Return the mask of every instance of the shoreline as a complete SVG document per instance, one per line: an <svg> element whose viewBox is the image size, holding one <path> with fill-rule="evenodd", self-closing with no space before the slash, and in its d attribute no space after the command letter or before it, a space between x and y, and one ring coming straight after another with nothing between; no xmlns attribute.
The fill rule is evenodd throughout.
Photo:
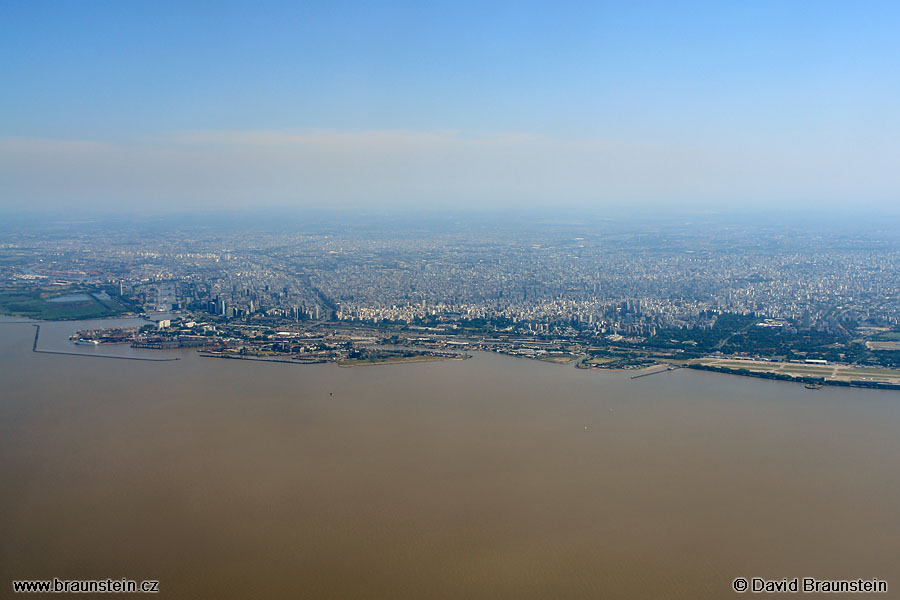
<svg viewBox="0 0 900 600"><path fill-rule="evenodd" d="M283 363L297 365L324 364L330 361L323 359L307 359L295 360L275 358L266 358L242 355L226 354L216 354L208 352L198 352L198 356L209 358L215 358L252 361L256 362Z"/></svg>
<svg viewBox="0 0 900 600"><path fill-rule="evenodd" d="M831 379L823 377L796 375L781 372L759 371L699 363L674 364L667 362L661 362L640 368L614 368L597 365L586 365L576 359L574 367L583 370L596 370L617 373L632 372L631 380L683 368L739 376L806 385L810 389L819 389L825 386L900 391L900 381L887 381L864 379ZM352 359L329 360L325 359L299 359L265 358L250 356L216 354L200 351L201 357L301 365L322 364L333 362L342 368L366 366L432 362L448 360L466 360L474 356L467 354L452 356L418 356L369 361L359 361ZM92 354L72 351L39 349L38 345L42 322L56 322L60 321L17 320L13 321L0 321L0 324L29 324L36 327L31 349L34 353L149 362L176 362L181 357L147 357ZM512 358L522 358L560 365L571 364L536 357L499 353Z"/></svg>
<svg viewBox="0 0 900 600"><path fill-rule="evenodd" d="M795 377L785 374L779 374L761 371L757 372L751 371L740 371L726 367L722 367L700 364L684 364L683 368L735 376L769 380L779 382L821 386L842 387L848 387L862 389L873 389L891 391L900 391L900 382L895 383L880 381L858 380L843 380L809 377Z"/></svg>
<svg viewBox="0 0 900 600"><path fill-rule="evenodd" d="M382 360L370 361L348 362L337 361L338 366L344 368L349 368L363 366L390 365L412 363L434 362L448 360L467 360L473 356L465 354L456 356L425 356L407 357L397 360Z"/></svg>

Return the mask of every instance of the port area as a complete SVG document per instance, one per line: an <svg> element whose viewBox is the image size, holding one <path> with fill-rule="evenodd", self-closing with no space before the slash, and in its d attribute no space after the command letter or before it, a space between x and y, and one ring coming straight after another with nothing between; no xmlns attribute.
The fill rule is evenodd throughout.
<svg viewBox="0 0 900 600"><path fill-rule="evenodd" d="M395 350L369 350L363 353L357 352L351 356L323 353L312 355L285 354L256 352L252 353L229 350L217 350L201 349L198 354L203 357L232 359L262 362L297 364L317 364L333 362L342 367L348 367L374 365L399 364L448 360L464 360L472 357L467 354L444 352L413 352L409 351L399 352Z"/></svg>
<svg viewBox="0 0 900 600"><path fill-rule="evenodd" d="M59 355L109 359L154 362L169 362L179 360L179 357L165 357L161 358L138 356L129 356L87 353L38 349L41 328L40 324L32 323L35 328L35 334L32 347L32 352L43 354L52 354ZM74 344L81 345L87 345L94 346L99 345L99 342L77 339Z"/></svg>

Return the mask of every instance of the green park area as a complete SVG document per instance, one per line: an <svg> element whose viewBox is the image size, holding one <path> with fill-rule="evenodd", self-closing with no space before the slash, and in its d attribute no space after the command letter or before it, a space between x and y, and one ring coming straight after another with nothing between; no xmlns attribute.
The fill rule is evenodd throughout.
<svg viewBox="0 0 900 600"><path fill-rule="evenodd" d="M133 312L133 307L97 288L81 287L48 287L31 288L15 287L0 288L0 314L44 320L72 320L110 317Z"/></svg>

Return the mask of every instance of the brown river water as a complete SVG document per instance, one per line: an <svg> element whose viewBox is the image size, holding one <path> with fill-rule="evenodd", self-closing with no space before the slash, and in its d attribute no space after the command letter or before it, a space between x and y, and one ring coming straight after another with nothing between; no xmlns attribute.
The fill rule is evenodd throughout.
<svg viewBox="0 0 900 600"><path fill-rule="evenodd" d="M828 388L811 392L799 385L680 370L632 380L628 373L601 372L488 354L461 361L341 368L331 365L290 365L203 358L193 352L74 347L64 338L82 324L44 323L38 348L182 358L171 363L32 353L33 325L0 323L0 598L10 594L13 579L156 579L163 598L451 599L643 598L712 599L735 597L732 580L742 577L887 580L891 591L876 597L900 597L900 392Z"/></svg>

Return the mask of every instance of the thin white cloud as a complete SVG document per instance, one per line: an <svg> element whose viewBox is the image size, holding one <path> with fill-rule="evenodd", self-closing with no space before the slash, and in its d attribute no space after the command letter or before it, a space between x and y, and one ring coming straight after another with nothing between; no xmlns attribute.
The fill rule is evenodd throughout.
<svg viewBox="0 0 900 600"><path fill-rule="evenodd" d="M771 205L789 201L876 202L900 196L900 178L888 157L898 156L896 145L881 146L846 140L825 144L801 143L788 139L751 143L684 140L635 141L562 139L519 133L473 136L455 131L376 130L351 132L231 131L187 131L122 142L12 138L0 138L0 203L10 206L21 203L51 207L80 203L102 209L144 203L173 208L223 206L430 206L445 204L457 207L520 206L598 207L623 203L653 206L681 204L726 205L751 201Z"/></svg>
<svg viewBox="0 0 900 600"><path fill-rule="evenodd" d="M277 146L311 146L357 149L379 147L377 148L436 146L463 143L474 145L507 145L542 141L540 137L528 134L497 134L477 136L464 136L462 132L451 130L424 131L404 130L332 131L295 132L275 130L254 130L246 131L224 130L191 130L147 138L148 141L165 142L186 145Z"/></svg>

